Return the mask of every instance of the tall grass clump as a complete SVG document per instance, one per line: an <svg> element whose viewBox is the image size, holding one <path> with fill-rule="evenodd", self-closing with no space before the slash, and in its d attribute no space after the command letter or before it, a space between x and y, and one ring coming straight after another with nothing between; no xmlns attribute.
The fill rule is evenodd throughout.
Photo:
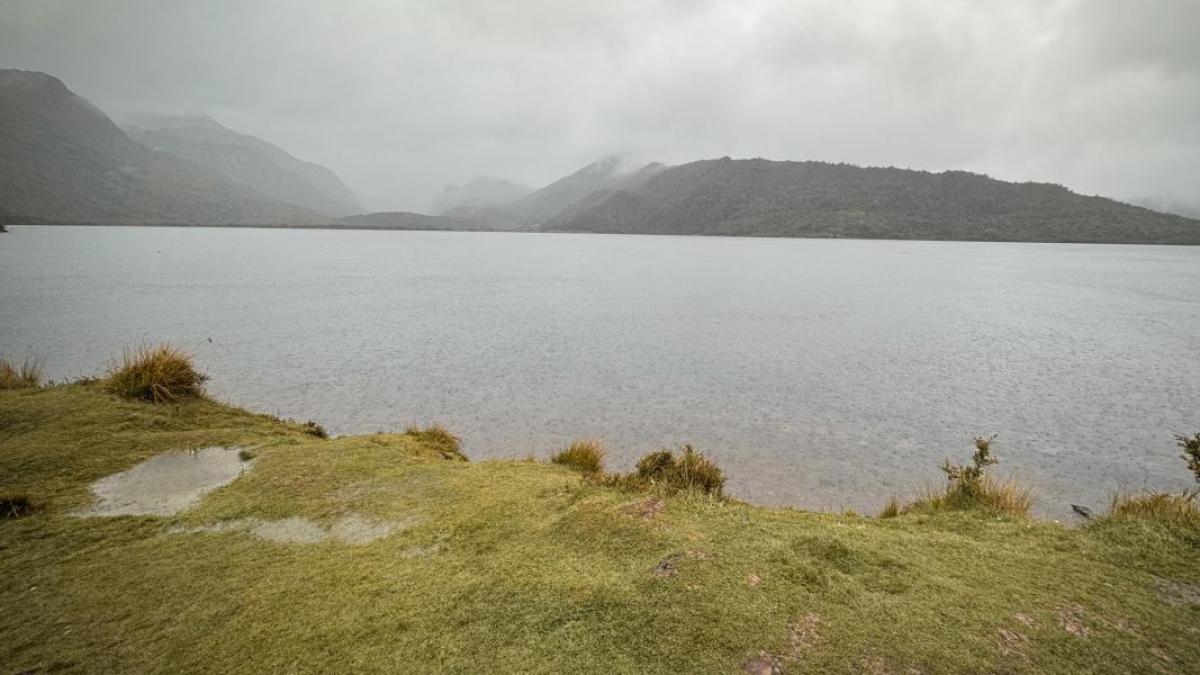
<svg viewBox="0 0 1200 675"><path fill-rule="evenodd" d="M466 461L466 457L460 450L460 439L443 426L439 424L435 424L422 428L414 424L409 426L406 430L406 434L422 443L425 447L438 453L444 458L462 461Z"/></svg>
<svg viewBox="0 0 1200 675"><path fill-rule="evenodd" d="M891 517L910 512L966 511L975 510L995 513L1013 517L1027 517L1035 501L1033 493L1012 480L999 479L987 473L987 468L998 463L998 459L991 453L991 446L996 436L987 437L977 437L970 465L954 464L947 459L941 468L947 479L947 483L943 488L930 490L909 505L901 507L893 500L885 508L880 517Z"/></svg>
<svg viewBox="0 0 1200 675"><path fill-rule="evenodd" d="M1177 493L1148 492L1137 494L1124 494L1118 493L1113 496L1107 516L1113 520L1139 520L1174 526L1182 526L1200 528L1200 487L1194 490ZM1188 470L1193 473L1196 481L1200 484L1200 433L1189 436L1183 435L1175 437L1176 445L1182 452L1181 456L1187 464Z"/></svg>
<svg viewBox="0 0 1200 675"><path fill-rule="evenodd" d="M156 403L163 403L203 396L203 384L208 377L196 370L189 354L166 343L152 347L144 346L125 351L120 365L109 371L107 385L111 391L125 397Z"/></svg>
<svg viewBox="0 0 1200 675"><path fill-rule="evenodd" d="M587 475L598 475L603 473L603 462L605 454L605 450L599 442L594 440L579 440L552 456L550 461L555 464L563 465Z"/></svg>
<svg viewBox="0 0 1200 675"><path fill-rule="evenodd" d="M721 469L711 460L688 444L677 454L668 448L649 453L638 460L634 472L630 474L607 476L606 483L622 487L663 489L669 492L692 491L723 498L726 479Z"/></svg>
<svg viewBox="0 0 1200 675"><path fill-rule="evenodd" d="M1195 492L1178 494L1172 493L1115 494L1112 500L1108 516L1114 519L1147 520L1169 525L1200 526L1200 505Z"/></svg>
<svg viewBox="0 0 1200 675"><path fill-rule="evenodd" d="M24 517L32 514L35 509L31 501L27 495L23 494L5 493L7 494L0 494L0 519L14 519Z"/></svg>
<svg viewBox="0 0 1200 675"><path fill-rule="evenodd" d="M40 362L27 358L18 366L5 359L0 359L0 390L11 390L29 388L35 388L41 385L42 369Z"/></svg>

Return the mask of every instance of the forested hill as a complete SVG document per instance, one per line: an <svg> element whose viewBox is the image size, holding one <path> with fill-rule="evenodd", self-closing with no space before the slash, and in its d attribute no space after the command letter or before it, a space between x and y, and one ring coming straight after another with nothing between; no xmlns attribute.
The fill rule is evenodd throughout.
<svg viewBox="0 0 1200 675"><path fill-rule="evenodd" d="M1200 221L1162 213L1100 197L1083 196L1056 185L1041 183L1010 183L963 171L933 173L893 168L864 168L845 164L723 159L699 161L665 169L646 179L623 186L584 208L565 211L542 225L543 230L583 232L706 235L1058 242L1200 244Z"/></svg>

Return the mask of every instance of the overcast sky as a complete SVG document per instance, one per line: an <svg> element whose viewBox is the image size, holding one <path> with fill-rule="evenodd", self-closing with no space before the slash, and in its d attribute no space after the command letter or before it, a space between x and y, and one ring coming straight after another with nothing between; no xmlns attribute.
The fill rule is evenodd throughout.
<svg viewBox="0 0 1200 675"><path fill-rule="evenodd" d="M950 1L828 1L538 0L404 2L389 0L0 0L0 66L45 70L119 119L138 112L206 112L229 127L270 140L302 158L331 167L374 208L426 210L441 186L486 174L539 186L603 155L618 153L671 163L722 156L826 160L938 170L960 167L1011 180L1056 181L1086 194L1167 200L1200 210L1200 0Z"/></svg>

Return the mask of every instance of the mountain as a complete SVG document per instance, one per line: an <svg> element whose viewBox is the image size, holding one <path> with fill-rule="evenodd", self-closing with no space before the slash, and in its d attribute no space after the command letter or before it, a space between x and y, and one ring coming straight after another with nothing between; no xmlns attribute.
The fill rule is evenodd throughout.
<svg viewBox="0 0 1200 675"><path fill-rule="evenodd" d="M199 164L214 172L280 201L301 206L325 215L342 216L361 212L362 208L357 197L334 172L322 166L300 160L278 147L261 139L232 131L204 114L173 117L141 117L127 125L124 130L135 140L150 147Z"/></svg>
<svg viewBox="0 0 1200 675"><path fill-rule="evenodd" d="M213 224L308 224L325 220L311 210L278 201L188 161L149 148L129 138L100 109L68 90L61 81L44 73L18 70L0 70L0 211L11 213L10 222L147 224L164 223Z"/></svg>
<svg viewBox="0 0 1200 675"><path fill-rule="evenodd" d="M490 229L519 230L535 229L595 192L607 189L657 165L651 165L631 174L622 172L620 157L607 157L584 167L518 200L505 204L480 208L463 206L448 211L445 215L468 222L474 226Z"/></svg>
<svg viewBox="0 0 1200 675"><path fill-rule="evenodd" d="M845 164L723 159L699 161L658 171L650 177L589 198L585 208L569 209L540 226L543 230L589 232L802 237L1185 244L1200 244L1200 221L1157 212L1103 198L1078 195L1060 186L1041 183L1011 183L961 171L936 173L890 168L864 168Z"/></svg>
<svg viewBox="0 0 1200 675"><path fill-rule="evenodd" d="M433 210L435 214L444 214L458 207L477 208L499 205L517 200L531 193L533 189L524 185L485 176L476 178L463 186L453 185L446 186L434 201Z"/></svg>
<svg viewBox="0 0 1200 675"><path fill-rule="evenodd" d="M385 229L408 230L455 230L470 229L467 224L452 218L441 216L433 216L409 212L399 211L395 212L381 212L345 217L332 222L329 227L344 227L348 229Z"/></svg>

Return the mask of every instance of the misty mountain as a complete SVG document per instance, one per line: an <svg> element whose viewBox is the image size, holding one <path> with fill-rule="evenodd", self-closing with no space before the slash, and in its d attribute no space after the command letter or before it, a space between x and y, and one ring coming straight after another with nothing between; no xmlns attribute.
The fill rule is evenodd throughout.
<svg viewBox="0 0 1200 675"><path fill-rule="evenodd" d="M721 159L695 162L659 171L646 179L588 198L587 207L566 210L540 227L555 231L711 235L1068 242L1200 244L1200 221L1162 213L1100 197L1080 196L1060 186L1041 183L1010 183L963 171L935 173L891 168L864 168L845 164Z"/></svg>
<svg viewBox="0 0 1200 675"><path fill-rule="evenodd" d="M250 224L313 223L323 219L312 211L275 200L195 164L145 146L129 138L103 112L72 92L59 80L42 72L0 70L0 210L11 214L10 220L25 222L80 223L132 223Z"/></svg>
<svg viewBox="0 0 1200 675"><path fill-rule="evenodd" d="M523 230L534 229L558 215L590 195L613 187L627 180L655 172L660 165L649 165L631 174L621 171L621 159L615 156L601 159L522 198L506 204L479 208L463 206L448 211L445 215L465 221L473 226L488 229Z"/></svg>
<svg viewBox="0 0 1200 675"><path fill-rule="evenodd" d="M334 172L322 166L300 160L278 147L259 138L230 130L204 114L168 117L141 117L125 126L124 130L135 140L150 147L199 164L225 177L248 186L263 194L284 202L301 206L325 215L342 216L361 212L362 208L357 197Z"/></svg>
<svg viewBox="0 0 1200 675"><path fill-rule="evenodd" d="M519 199L531 193L534 189L523 185L499 179L483 176L474 179L465 185L447 185L434 201L433 210L435 214L443 214L459 207L474 209L508 203Z"/></svg>
<svg viewBox="0 0 1200 675"><path fill-rule="evenodd" d="M379 212L345 217L332 222L329 227L344 227L348 229L385 229L408 230L456 230L471 229L466 223L449 217L437 216L409 212L397 211L395 212Z"/></svg>

